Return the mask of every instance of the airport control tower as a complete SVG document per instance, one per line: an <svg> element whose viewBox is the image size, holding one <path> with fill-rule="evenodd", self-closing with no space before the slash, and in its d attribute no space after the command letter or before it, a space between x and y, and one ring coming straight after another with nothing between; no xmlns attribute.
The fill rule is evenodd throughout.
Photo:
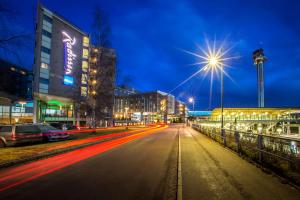
<svg viewBox="0 0 300 200"><path fill-rule="evenodd" d="M264 107L264 62L266 61L266 57L264 55L263 49L261 48L259 49L254 51L253 53L253 57L254 63L256 67L257 71L257 76L258 100L258 107Z"/></svg>

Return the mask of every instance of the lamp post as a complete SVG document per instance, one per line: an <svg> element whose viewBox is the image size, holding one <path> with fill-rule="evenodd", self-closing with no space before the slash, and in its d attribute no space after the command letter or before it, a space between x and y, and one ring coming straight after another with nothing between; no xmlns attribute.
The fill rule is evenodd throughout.
<svg viewBox="0 0 300 200"><path fill-rule="evenodd" d="M220 70L221 82L221 135L224 139L224 145L226 145L226 138L224 130L224 70L224 65L222 62L223 60L221 56L214 55L210 55L209 57L208 55L207 62L208 63L207 66L203 69L206 70L209 68L213 69L217 69ZM222 53L222 50L221 51Z"/></svg>
<svg viewBox="0 0 300 200"><path fill-rule="evenodd" d="M226 139L224 133L225 133L224 130L224 79L223 70L223 66L224 65L220 64L221 72L221 134L224 138L224 142L226 146Z"/></svg>
<svg viewBox="0 0 300 200"><path fill-rule="evenodd" d="M20 114L22 115L20 115L21 123L23 121L22 116L23 118L22 113L22 111L24 107L24 105L27 103L25 102L21 101L17 103L21 104Z"/></svg>
<svg viewBox="0 0 300 200"><path fill-rule="evenodd" d="M193 97L190 97L189 99L189 103L192 103L193 107L193 111L194 111L194 107L195 101Z"/></svg>
<svg viewBox="0 0 300 200"><path fill-rule="evenodd" d="M127 107L125 107L125 112L126 122L126 126L128 126L128 112L129 108Z"/></svg>

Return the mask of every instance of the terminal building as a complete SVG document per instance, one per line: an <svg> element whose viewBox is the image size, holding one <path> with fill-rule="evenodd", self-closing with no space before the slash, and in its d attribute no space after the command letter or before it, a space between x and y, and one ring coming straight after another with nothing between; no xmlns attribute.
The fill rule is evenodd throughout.
<svg viewBox="0 0 300 200"><path fill-rule="evenodd" d="M275 135L277 134L292 135L296 135L300 134L300 108L224 108L223 117L224 115L224 124L226 129L235 129L243 131L257 132L257 126L262 127L262 133ZM208 118L198 118L197 122L210 126L220 126L221 117L222 115L220 107L213 110Z"/></svg>
<svg viewBox="0 0 300 200"><path fill-rule="evenodd" d="M33 96L34 106L34 122L47 122L56 121L75 124L84 124L86 119L86 100L88 96L89 55L90 47L90 40L88 34L84 32L61 17L39 4L37 12L35 54L33 71L34 73Z"/></svg>

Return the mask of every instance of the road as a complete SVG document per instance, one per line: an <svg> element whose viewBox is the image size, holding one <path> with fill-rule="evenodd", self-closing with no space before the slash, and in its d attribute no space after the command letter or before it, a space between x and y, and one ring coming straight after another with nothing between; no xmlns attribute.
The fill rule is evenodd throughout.
<svg viewBox="0 0 300 200"><path fill-rule="evenodd" d="M177 125L135 138L124 142L128 138L117 139L110 143L106 143L106 148L110 144L116 145L103 151L105 144L84 149L74 153L78 156L73 159L80 157L77 161L35 177L2 191L0 195L0 199L41 199L45 200L56 199L71 200L82 199L103 199L107 200L130 199L144 200L151 199L174 199L182 197L182 199L280 199L300 199L300 192L287 184L282 184L276 177L266 174L253 165L242 159L235 154L188 127ZM30 174L50 167L49 163L45 164L30 164L37 168ZM13 168L0 171L0 190L1 188L1 180L8 172L12 172ZM60 157L70 157L75 155L67 154ZM21 169L15 169L17 173L22 173ZM178 166L182 167L178 174Z"/></svg>

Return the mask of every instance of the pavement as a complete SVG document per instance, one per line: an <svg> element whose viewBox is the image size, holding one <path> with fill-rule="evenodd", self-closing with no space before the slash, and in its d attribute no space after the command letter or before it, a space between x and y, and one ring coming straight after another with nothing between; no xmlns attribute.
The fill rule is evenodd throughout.
<svg viewBox="0 0 300 200"><path fill-rule="evenodd" d="M120 138L78 150L61 155L54 160L40 161L15 168L0 171L0 190L5 186L4 181L24 176L29 172L29 176L25 181L12 184L0 193L0 199L41 199L45 200L56 199L71 200L82 199L99 199L110 200L127 199L131 200L164 199L239 199L300 199L300 192L288 184L282 184L279 179L262 171L258 168L244 160L234 153L188 127L181 125L173 125L168 128L160 129L151 132Z"/></svg>

